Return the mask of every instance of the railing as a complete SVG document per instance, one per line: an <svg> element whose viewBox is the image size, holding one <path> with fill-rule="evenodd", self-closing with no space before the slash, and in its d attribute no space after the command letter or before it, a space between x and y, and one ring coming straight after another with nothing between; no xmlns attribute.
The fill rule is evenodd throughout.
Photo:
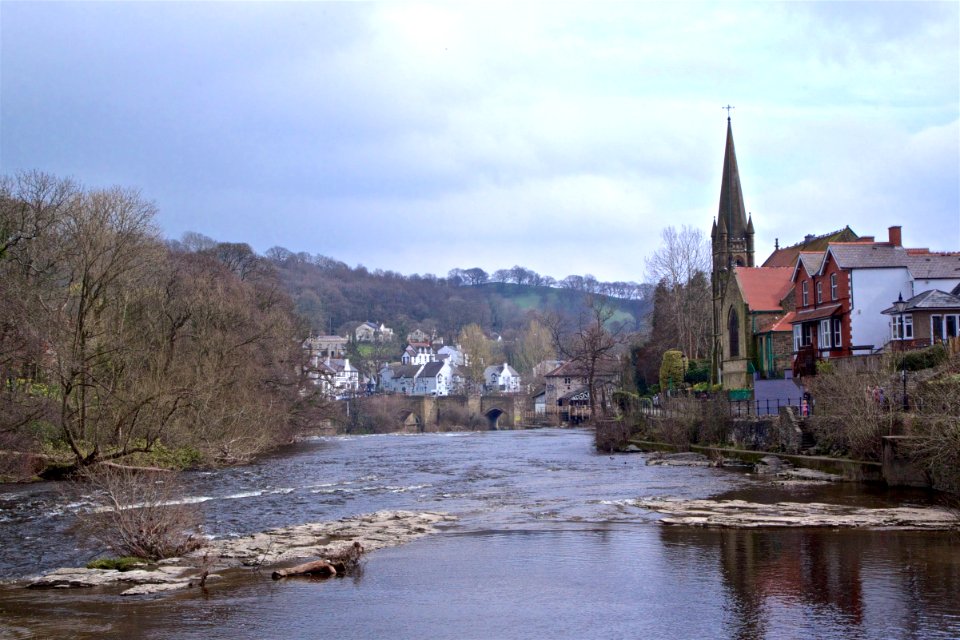
<svg viewBox="0 0 960 640"><path fill-rule="evenodd" d="M741 418L778 415L783 407L793 407L799 417L812 416L814 405L801 396L796 398L787 398L756 400L730 400L723 398L673 398L656 404L643 401L638 409L641 415L660 417L672 417L699 416L710 410L708 404L715 404L724 415L733 418Z"/></svg>

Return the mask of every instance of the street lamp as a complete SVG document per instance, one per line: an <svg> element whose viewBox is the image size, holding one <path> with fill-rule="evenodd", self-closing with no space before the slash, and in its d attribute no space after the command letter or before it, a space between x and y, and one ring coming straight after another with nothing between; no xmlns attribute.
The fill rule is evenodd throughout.
<svg viewBox="0 0 960 640"><path fill-rule="evenodd" d="M906 360L904 354L905 326L904 319L904 312L907 303L902 299L902 292L898 294L898 300L893 303L894 309L898 315L899 319L898 335L900 340L901 362L902 400L902 410L907 413L909 407L906 390Z"/></svg>

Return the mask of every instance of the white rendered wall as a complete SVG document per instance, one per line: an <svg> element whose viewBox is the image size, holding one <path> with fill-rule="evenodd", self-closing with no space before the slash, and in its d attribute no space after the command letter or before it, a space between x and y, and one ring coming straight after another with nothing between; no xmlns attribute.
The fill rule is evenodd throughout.
<svg viewBox="0 0 960 640"><path fill-rule="evenodd" d="M882 347L890 340L890 316L880 313L885 309L891 307L901 294L906 301L914 295L912 281L908 270L904 267L879 269L854 269L851 274L852 305L851 316L851 329L853 346L872 345L875 350Z"/></svg>

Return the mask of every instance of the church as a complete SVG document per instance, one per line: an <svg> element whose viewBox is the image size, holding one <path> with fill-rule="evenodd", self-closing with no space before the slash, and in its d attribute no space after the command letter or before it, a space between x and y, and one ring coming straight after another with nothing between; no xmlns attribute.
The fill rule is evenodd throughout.
<svg viewBox="0 0 960 640"><path fill-rule="evenodd" d="M793 361L792 312L796 308L793 278L797 258L802 252L822 251L832 242L852 242L859 239L849 227L821 236L807 235L803 242L782 249L778 245L762 266L755 266L754 224L745 207L733 137L731 120L728 116L718 215L713 223L711 235L712 255L712 382L721 384L726 389L752 388L755 373L765 377L779 377L791 370Z"/></svg>

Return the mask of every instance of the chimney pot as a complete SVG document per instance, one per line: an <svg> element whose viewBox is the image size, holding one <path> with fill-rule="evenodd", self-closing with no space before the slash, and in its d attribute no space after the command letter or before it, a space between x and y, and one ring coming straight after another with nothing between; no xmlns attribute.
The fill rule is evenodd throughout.
<svg viewBox="0 0 960 640"><path fill-rule="evenodd" d="M890 226L888 230L889 234L889 243L894 246L901 247L902 245L902 228L898 225Z"/></svg>

